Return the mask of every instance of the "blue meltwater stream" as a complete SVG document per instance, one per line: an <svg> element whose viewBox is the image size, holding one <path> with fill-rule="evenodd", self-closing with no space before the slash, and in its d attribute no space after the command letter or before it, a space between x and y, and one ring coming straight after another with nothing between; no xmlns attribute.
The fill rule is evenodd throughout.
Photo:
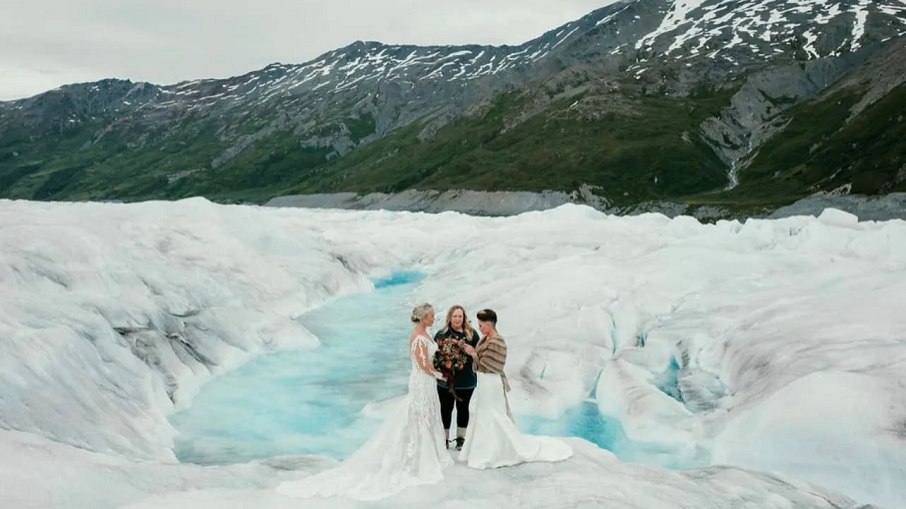
<svg viewBox="0 0 906 509"><path fill-rule="evenodd" d="M342 298L304 315L299 320L321 340L320 348L265 355L211 382L202 389L189 408L172 416L170 421L178 431L176 454L180 461L203 464L236 463L282 455L315 454L342 459L362 445L380 424L380 419L362 411L369 404L405 394L410 366L407 347L410 308L407 298L422 275L415 272L399 272L375 282L375 292ZM587 402L556 420L517 415L517 423L524 432L564 436L578 436L617 453L622 459L653 462L673 467L663 452L640 449L627 441L619 422L602 417L594 403Z"/></svg>

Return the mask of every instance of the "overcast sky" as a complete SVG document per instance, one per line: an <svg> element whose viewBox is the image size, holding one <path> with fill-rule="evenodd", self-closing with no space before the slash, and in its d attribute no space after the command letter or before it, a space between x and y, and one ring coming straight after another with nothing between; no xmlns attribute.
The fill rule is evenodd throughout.
<svg viewBox="0 0 906 509"><path fill-rule="evenodd" d="M387 43L433 44L519 44L557 26L581 16L615 0L320 0L259 0L255 2L230 0L0 0L0 101L30 96L67 83L90 81L111 77L166 84L203 77L228 77L264 67L273 62L300 63L357 40L375 40Z"/></svg>

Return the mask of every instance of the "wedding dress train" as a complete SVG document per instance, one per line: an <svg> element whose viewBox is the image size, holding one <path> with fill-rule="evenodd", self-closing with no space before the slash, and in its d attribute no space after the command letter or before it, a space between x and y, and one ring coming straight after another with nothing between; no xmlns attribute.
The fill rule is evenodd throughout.
<svg viewBox="0 0 906 509"><path fill-rule="evenodd" d="M391 414L373 437L347 459L332 469L295 481L281 483L277 488L278 492L294 497L339 496L361 500L373 500L388 497L408 487L443 481L443 469L454 462L445 447L436 387L436 379L419 368L418 363L429 366L438 347L430 338L419 335L413 342L410 354L412 365L407 394L400 408Z"/></svg>
<svg viewBox="0 0 906 509"><path fill-rule="evenodd" d="M538 461L553 462L564 460L572 456L573 450L565 443L552 437L523 434L519 431L509 415L504 385L500 374L490 373L478 373L478 384L471 401L470 410L471 418L459 460L466 463L469 467L479 469L494 468Z"/></svg>

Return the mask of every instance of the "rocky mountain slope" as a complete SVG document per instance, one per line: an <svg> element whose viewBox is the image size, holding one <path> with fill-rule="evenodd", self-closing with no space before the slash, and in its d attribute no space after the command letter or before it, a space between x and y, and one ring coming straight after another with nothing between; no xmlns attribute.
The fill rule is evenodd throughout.
<svg viewBox="0 0 906 509"><path fill-rule="evenodd" d="M358 42L299 65L276 64L235 78L187 82L169 86L114 80L65 86L28 99L0 103L0 196L10 198L125 200L201 195L221 201L264 201L277 195L316 192L396 192L409 189L548 190L572 192L587 184L603 200L624 206L664 200L742 210L769 209L819 191L879 193L906 189L902 115L906 58L906 3L902 0L769 0L629 0L602 8L519 46L408 46Z"/></svg>

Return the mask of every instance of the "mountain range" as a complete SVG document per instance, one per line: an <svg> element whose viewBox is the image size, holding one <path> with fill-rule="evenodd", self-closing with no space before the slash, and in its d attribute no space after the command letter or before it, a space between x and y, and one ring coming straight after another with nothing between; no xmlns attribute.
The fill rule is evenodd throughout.
<svg viewBox="0 0 906 509"><path fill-rule="evenodd" d="M518 46L408 46L359 41L302 64L274 64L241 76L185 82L167 86L113 79L65 86L27 99L0 102L0 197L42 200L144 200L204 196L215 201L261 203L282 194L467 189L475 190L564 191L589 190L608 204L633 206L667 200L695 207L721 207L735 213L764 212L814 194L883 194L906 189L906 0L625 0L597 10Z"/></svg>

